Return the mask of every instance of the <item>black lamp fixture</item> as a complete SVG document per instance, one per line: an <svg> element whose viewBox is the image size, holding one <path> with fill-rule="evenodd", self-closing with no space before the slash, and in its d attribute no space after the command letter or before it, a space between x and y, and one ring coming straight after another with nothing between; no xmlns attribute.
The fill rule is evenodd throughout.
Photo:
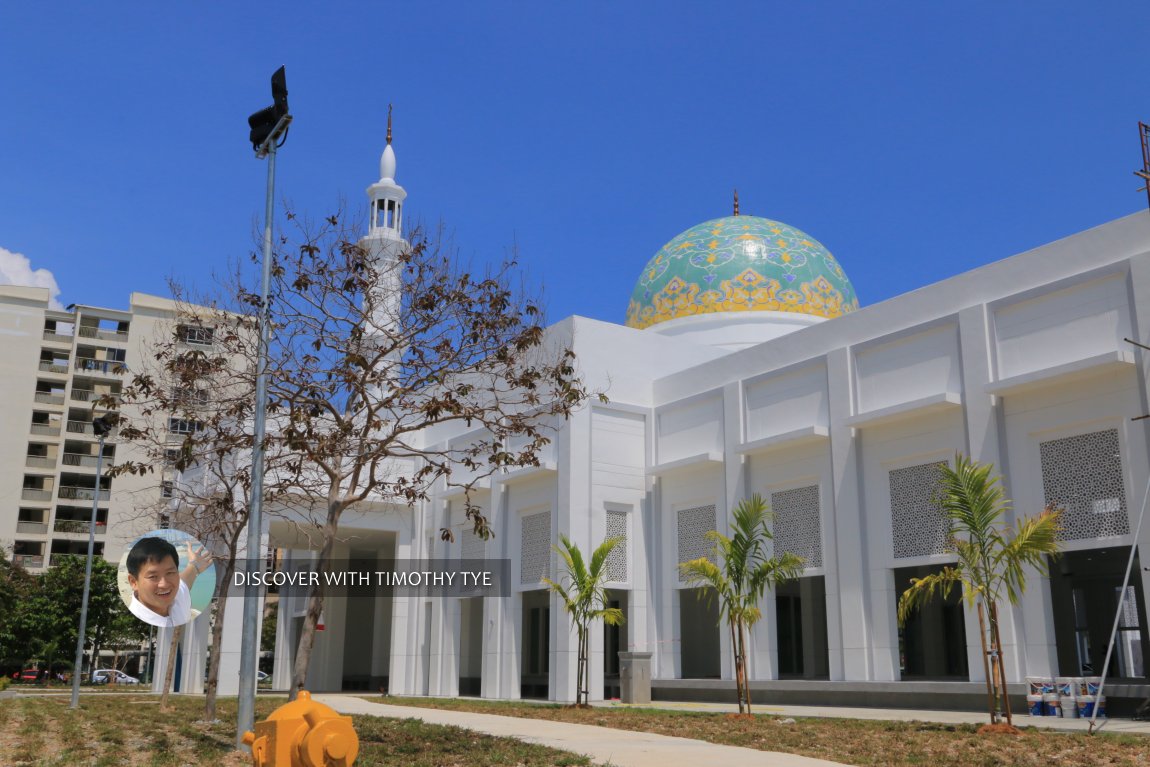
<svg viewBox="0 0 1150 767"><path fill-rule="evenodd" d="M273 98L273 104L251 115L248 119L250 130L250 140L255 150L259 152L262 146L274 137L278 137L277 128L284 117L288 115L288 105L285 67L281 66L271 77L271 86ZM282 131L286 132L286 124Z"/></svg>

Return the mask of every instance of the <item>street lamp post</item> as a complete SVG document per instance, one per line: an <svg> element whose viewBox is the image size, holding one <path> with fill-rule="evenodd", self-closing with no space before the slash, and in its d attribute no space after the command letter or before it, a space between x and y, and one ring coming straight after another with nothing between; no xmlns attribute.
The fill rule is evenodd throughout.
<svg viewBox="0 0 1150 767"><path fill-rule="evenodd" d="M277 148L282 145L292 118L288 111L285 69L281 67L272 76L273 105L249 116L250 138L258 158L268 157L268 169L263 247L256 386L254 411L251 482L246 544L247 574L263 573L263 560L261 547L264 458L263 446L266 429L267 371L270 328L268 319L272 246L272 223L274 208L275 161ZM238 750L247 750L248 746L242 742L244 733L254 728L254 711L259 642L259 588L253 585L254 579L249 577L246 582L243 608L237 727L235 745Z"/></svg>
<svg viewBox="0 0 1150 767"><path fill-rule="evenodd" d="M84 584L82 599L79 629L72 678L72 687L70 708L75 709L79 707L79 690L85 640L87 616L90 592L95 538L96 531L105 439L117 421L117 416L109 413L101 417L93 419L92 424L94 433L98 438L98 445L95 487L89 533Z"/></svg>

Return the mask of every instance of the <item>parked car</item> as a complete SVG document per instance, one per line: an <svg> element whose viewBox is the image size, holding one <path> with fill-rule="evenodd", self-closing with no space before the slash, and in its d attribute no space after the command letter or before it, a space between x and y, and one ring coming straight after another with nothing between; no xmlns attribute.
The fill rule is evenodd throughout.
<svg viewBox="0 0 1150 767"><path fill-rule="evenodd" d="M121 684L139 684L139 679L130 676L118 670L100 669L92 672L92 682L95 684L106 684L110 683Z"/></svg>

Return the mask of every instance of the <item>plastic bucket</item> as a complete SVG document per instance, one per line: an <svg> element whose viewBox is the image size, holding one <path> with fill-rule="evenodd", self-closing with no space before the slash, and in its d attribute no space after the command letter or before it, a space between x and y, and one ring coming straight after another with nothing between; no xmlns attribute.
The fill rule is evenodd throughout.
<svg viewBox="0 0 1150 767"><path fill-rule="evenodd" d="M1059 717L1062 715L1061 706L1061 697L1056 693L1045 693L1043 696L1043 707L1045 716Z"/></svg>
<svg viewBox="0 0 1150 767"><path fill-rule="evenodd" d="M1097 705L1099 718L1106 718L1106 700L1105 696L1086 695L1078 697L1078 712L1080 717L1085 718L1093 718L1095 707Z"/></svg>
<svg viewBox="0 0 1150 767"><path fill-rule="evenodd" d="M1044 716L1043 695L1041 694L1029 694L1027 697L1027 703L1028 711L1030 716Z"/></svg>
<svg viewBox="0 0 1150 767"><path fill-rule="evenodd" d="M1055 690L1063 698L1076 696L1077 692L1077 679L1070 677L1057 677L1055 680Z"/></svg>
<svg viewBox="0 0 1150 767"><path fill-rule="evenodd" d="M1026 681L1028 686L1028 694L1033 694L1040 695L1053 692L1054 688L1053 680L1048 677L1026 677Z"/></svg>
<svg viewBox="0 0 1150 767"><path fill-rule="evenodd" d="M1089 695L1093 696L1098 694L1101 683L1101 677L1081 677L1076 679L1078 696Z"/></svg>
<svg viewBox="0 0 1150 767"><path fill-rule="evenodd" d="M1074 697L1068 696L1061 696L1061 707L1062 715L1066 718L1079 718L1079 710Z"/></svg>

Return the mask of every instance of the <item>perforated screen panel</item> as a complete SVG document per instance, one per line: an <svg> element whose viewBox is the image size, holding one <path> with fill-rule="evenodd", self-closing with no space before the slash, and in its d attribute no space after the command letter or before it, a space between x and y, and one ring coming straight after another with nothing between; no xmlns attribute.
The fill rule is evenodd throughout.
<svg viewBox="0 0 1150 767"><path fill-rule="evenodd" d="M466 560L481 560L485 558L485 541L474 533L471 524L464 524L459 534L461 541L461 559Z"/></svg>
<svg viewBox="0 0 1150 767"><path fill-rule="evenodd" d="M549 575L551 536L551 513L546 511L523 516L522 521L520 560L521 564L521 584L536 584Z"/></svg>
<svg viewBox="0 0 1150 767"><path fill-rule="evenodd" d="M939 504L938 495L941 468L946 462L935 462L891 470L889 474L893 552L894 558L909 558L946 553L949 536L949 524Z"/></svg>
<svg viewBox="0 0 1150 767"><path fill-rule="evenodd" d="M710 557L713 552L713 544L705 538L706 533L716 529L715 522L716 505L710 505L679 510L677 516L678 550L678 563L686 562L703 557Z"/></svg>
<svg viewBox="0 0 1150 767"><path fill-rule="evenodd" d="M1115 428L1040 443L1041 464L1045 502L1064 508L1061 537L1067 540L1079 540L1128 534L1130 530L1124 489L1119 437Z"/></svg>
<svg viewBox="0 0 1150 767"><path fill-rule="evenodd" d="M606 538L620 538L621 540L611 552L608 557L605 564L606 580L610 582L624 582L628 580L627 564L628 560L628 516L626 512L607 510L606 515Z"/></svg>
<svg viewBox="0 0 1150 767"><path fill-rule="evenodd" d="M822 567L821 527L818 485L813 485L777 492L771 494L771 507L774 515L773 528L775 554L788 552L803 558L806 568Z"/></svg>

